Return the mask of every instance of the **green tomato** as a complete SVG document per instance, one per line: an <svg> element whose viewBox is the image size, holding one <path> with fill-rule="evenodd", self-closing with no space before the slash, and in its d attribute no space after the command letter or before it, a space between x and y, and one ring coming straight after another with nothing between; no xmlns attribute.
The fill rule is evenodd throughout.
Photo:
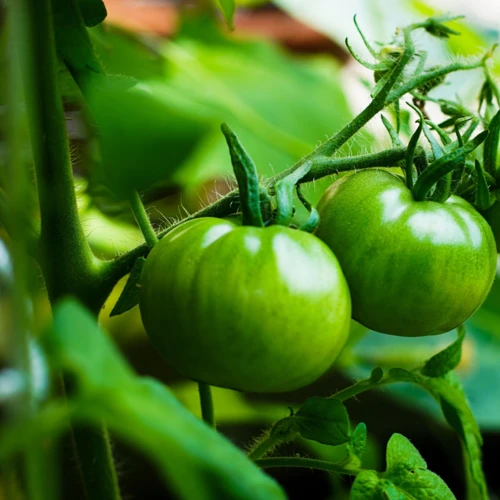
<svg viewBox="0 0 500 500"><path fill-rule="evenodd" d="M496 266L496 247L491 229L482 216L468 203L453 195L444 203L414 200L410 191L399 178L383 170L366 170L343 178L329 187L319 202L318 209L321 219L316 235L328 244L339 260L350 288L354 319L370 329L384 333L410 337L438 334L452 330L465 321L485 300L494 279Z"/></svg>
<svg viewBox="0 0 500 500"><path fill-rule="evenodd" d="M283 392L302 387L314 381L331 366L347 340L351 308L349 291L341 269L335 257L325 244L312 235L280 226L266 228L238 227L230 222L213 218L201 218L184 223L168 234L154 247L146 261L141 278L140 311L147 334L160 353L184 376L207 384L250 392Z"/></svg>

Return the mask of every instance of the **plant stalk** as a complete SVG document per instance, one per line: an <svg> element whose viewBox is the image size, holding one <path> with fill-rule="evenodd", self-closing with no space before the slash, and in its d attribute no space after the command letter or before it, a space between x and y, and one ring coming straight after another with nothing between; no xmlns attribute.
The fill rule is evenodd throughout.
<svg viewBox="0 0 500 500"><path fill-rule="evenodd" d="M144 206L137 191L135 189L130 196L130 204L135 217L141 231L148 247L151 250L158 241L159 241L153 228L151 224L148 216Z"/></svg>
<svg viewBox="0 0 500 500"><path fill-rule="evenodd" d="M35 166L41 221L38 259L43 273L51 304L67 295L75 296L96 315L115 283L100 282L98 262L92 254L79 220L62 101L58 90L57 67L51 5L49 0L16 0L9 4L14 17L15 38L18 49L26 102L26 109ZM87 448L98 473L97 480L93 470L83 470L85 481L89 481L93 474L96 485L91 496L92 500L120 498L116 483L109 479L116 477L106 432L102 431L99 443L85 435L78 437L77 449ZM106 450L106 459L102 460L102 450ZM84 468L86 461L80 461Z"/></svg>
<svg viewBox="0 0 500 500"><path fill-rule="evenodd" d="M212 393L210 385L200 382L198 384L202 416L203 420L211 427L215 428L215 418L213 402Z"/></svg>

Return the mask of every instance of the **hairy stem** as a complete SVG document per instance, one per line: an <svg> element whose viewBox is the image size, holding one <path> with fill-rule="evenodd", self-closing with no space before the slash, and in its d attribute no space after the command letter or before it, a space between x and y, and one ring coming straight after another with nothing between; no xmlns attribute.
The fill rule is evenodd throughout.
<svg viewBox="0 0 500 500"><path fill-rule="evenodd" d="M282 439L275 436L271 436L267 434L265 434L248 455L249 458L253 460L257 460L264 456L281 443L282 443Z"/></svg>
<svg viewBox="0 0 500 500"><path fill-rule="evenodd" d="M135 217L141 231L148 247L151 250L158 241L156 234L151 224L148 216L144 206L137 191L135 189L130 196L130 204Z"/></svg>

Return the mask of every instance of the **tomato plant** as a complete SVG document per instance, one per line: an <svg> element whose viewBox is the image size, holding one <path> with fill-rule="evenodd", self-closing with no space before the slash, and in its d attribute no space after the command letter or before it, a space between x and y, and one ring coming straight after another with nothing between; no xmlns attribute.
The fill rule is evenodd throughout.
<svg viewBox="0 0 500 500"><path fill-rule="evenodd" d="M346 342L349 328L350 310L349 291L338 262L328 248L312 235L275 225L268 228L238 227L215 218L199 218L181 225L164 237L154 248L147 260L142 273L140 293L141 314L147 332L153 343L178 371L189 378L212 385L252 392L274 392L289 391L311 383L331 366Z"/></svg>
<svg viewBox="0 0 500 500"><path fill-rule="evenodd" d="M345 402L370 390L401 383L416 385L426 392L456 436L464 456L464 489L470 499L487 500L489 492L481 458L482 434L457 373L464 343L470 349L464 321L482 304L492 284L497 256L491 226L495 227L499 179L500 91L490 71L493 48L480 57L428 66L427 52L413 42L417 31L442 40L458 35L452 16L431 17L398 29L394 37L374 48L353 20L373 63L366 61L346 44L355 59L375 74L369 104L341 128L311 152L295 127L301 121L283 104L279 123L260 115L261 95L247 101L251 83L233 94L229 73L243 69L238 59L267 58L265 78L257 71L253 85L265 80L261 91L269 94L271 70L291 67L289 54L234 39L219 27L218 8L232 27L235 2L205 2L180 16L180 37L162 45L137 38L139 59L147 54L155 60L154 84L109 72L93 45L112 52L105 29L97 27L107 15L103 0L18 0L9 3L6 36L0 40L9 74L0 87L7 87L7 132L0 137L0 161L9 167L0 172L0 224L9 254L0 240L0 278L9 284L0 297L0 309L9 320L2 322L0 380L0 497L10 498L119 500L128 496L128 482L116 473L115 456L120 462L130 446L154 467L169 494L187 500L282 500L287 494L266 470L276 468L318 469L353 480L331 481L329 494L354 499L406 498L450 500L456 497L399 429L387 441L385 471L373 457L374 441L366 426L379 417L389 426L388 399L379 398L369 411L357 408L353 426ZM287 150L273 160L261 152L260 163L272 164L274 174L266 179L229 125L221 126L238 186L199 209L158 229L145 205L160 189L172 189L178 205L197 177L189 179L190 161L200 165L217 149L227 152L214 122L238 118L269 151ZM88 206L119 212L145 240L117 256L104 255L92 242L84 215L79 211L77 186L85 186ZM404 336L424 336L456 329L457 338L448 345L416 350L390 364L380 348L376 363L361 359L353 348L366 331L350 323L351 317L374 330ZM138 365L131 351L120 352L97 318L134 314L138 304L145 329L146 363ZM482 79L476 112L434 93L451 73L477 70ZM380 113L392 146L363 154L343 154L369 121ZM304 95L332 76L294 59L291 88L303 81ZM227 424L268 426L251 444L223 437ZM305 184L343 172L344 176L329 188L317 208ZM64 115L73 110L82 111L75 121L88 132L79 155ZM334 363L336 372L350 377L349 367L362 367L367 375L337 390L341 384L330 369ZM117 283L129 276L113 308L109 298ZM289 392L278 402L249 392ZM326 84L318 102L325 109L331 86ZM186 395L196 387L196 409ZM421 433L436 436L417 420ZM60 477L75 465L62 485ZM211 102L211 92L218 92L219 101ZM220 82L212 76L222 66ZM193 52L192 35L200 36ZM118 439L127 449L111 446ZM183 375L184 389L174 381ZM113 204L103 193L113 193Z"/></svg>
<svg viewBox="0 0 500 500"><path fill-rule="evenodd" d="M316 235L328 244L338 258L347 279L353 302L353 318L369 328L383 333L406 336L418 336L445 333L463 323L484 301L492 285L496 269L496 246L490 226L471 204L458 197L451 196L443 203L429 200L417 202L401 178L382 170L360 172L337 181L326 191L318 206L321 222Z"/></svg>

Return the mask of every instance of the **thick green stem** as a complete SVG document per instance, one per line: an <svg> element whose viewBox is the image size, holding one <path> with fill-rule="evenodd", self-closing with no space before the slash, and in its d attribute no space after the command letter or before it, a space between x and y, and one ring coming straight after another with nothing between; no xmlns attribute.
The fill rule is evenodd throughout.
<svg viewBox="0 0 500 500"><path fill-rule="evenodd" d="M151 224L148 216L144 206L137 191L135 189L130 196L130 204L135 217L138 224L145 239L147 246L151 250L158 241L156 234Z"/></svg>
<svg viewBox="0 0 500 500"><path fill-rule="evenodd" d="M72 435L76 453L77 453L77 463L80 469L84 482L85 493L88 500L121 500L120 491L116 472L113 460L112 452L108 430L105 426L80 426L72 428Z"/></svg>
<svg viewBox="0 0 500 500"><path fill-rule="evenodd" d="M202 416L203 420L211 427L215 428L215 418L213 402L211 389L210 385L199 382L198 384Z"/></svg>
<svg viewBox="0 0 500 500"><path fill-rule="evenodd" d="M321 460L298 457L273 457L271 458L266 458L255 460L256 465L262 468L291 467L309 468L348 475L358 475L363 470L353 469L347 469L337 464Z"/></svg>
<svg viewBox="0 0 500 500"><path fill-rule="evenodd" d="M51 8L49 0L17 0L10 5L15 16L16 40L18 46L25 91L26 107L35 167L41 219L41 229L39 247L40 254L39 258L51 304L67 295L74 295L96 315L114 283L99 280L98 265L92 254L79 220L70 159L69 147L61 98L59 94ZM94 463L100 462L97 476L93 470L83 469L86 482L92 477L97 486L91 499L120 498L116 483L110 479L116 477L105 431L99 434L99 439L89 439L87 435L79 436L77 449L86 448ZM101 450L107 450L108 461L100 461Z"/></svg>
<svg viewBox="0 0 500 500"><path fill-rule="evenodd" d="M104 287L99 281L97 263L92 254L79 221L71 167L64 113L58 87L53 27L49 0L16 0L12 7L17 16L17 38L24 84L31 142L35 166L40 209L41 223L39 258L50 299L53 302L66 295L75 295L92 311L97 312L104 301L103 297L109 293L111 287Z"/></svg>
<svg viewBox="0 0 500 500"><path fill-rule="evenodd" d="M27 166L22 158L23 129L25 124L25 114L22 104L22 80L18 63L20 53L18 45L19 29L22 22L19 10L11 9L8 14L7 28L10 36L9 53L7 114L8 122L7 133L8 161L4 179L10 194L10 203L4 205L4 214L11 239L10 249L12 253L13 275L12 283L3 283L9 286L12 300L11 322L7 321L3 326L11 325L10 332L5 331L8 341L8 355L13 366L23 374L26 382L19 397L12 399L7 406L7 416L14 421L31 418L38 411L33 384L34 378L30 347L30 333L33 329L28 303L30 299L29 286L29 267L28 249L31 239L29 219L25 208L26 198L31 195L31 188ZM23 454L23 485L28 498L36 500L57 500L60 496L54 467L53 444L48 443L45 447L35 444L27 449ZM15 464L11 462L6 469L6 476L10 475L11 481L18 477ZM15 496L20 494L20 487Z"/></svg>

